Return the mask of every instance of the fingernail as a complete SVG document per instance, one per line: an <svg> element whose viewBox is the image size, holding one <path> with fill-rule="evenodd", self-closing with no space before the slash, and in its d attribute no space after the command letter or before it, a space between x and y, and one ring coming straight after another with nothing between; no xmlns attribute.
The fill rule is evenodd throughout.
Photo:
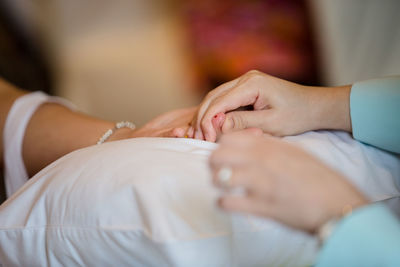
<svg viewBox="0 0 400 267"><path fill-rule="evenodd" d="M201 130L199 133L199 139L201 140L205 140L203 134L203 133Z"/></svg>
<svg viewBox="0 0 400 267"><path fill-rule="evenodd" d="M194 139L199 139L200 136L199 131L195 131L194 137L196 138Z"/></svg>
<svg viewBox="0 0 400 267"><path fill-rule="evenodd" d="M190 126L187 132L188 136L191 138L193 138L194 132L194 128L191 126Z"/></svg>
<svg viewBox="0 0 400 267"><path fill-rule="evenodd" d="M214 130L219 131L220 129L220 124L218 120L218 118L219 117L215 116L214 117L212 120L212 124L214 128Z"/></svg>
<svg viewBox="0 0 400 267"><path fill-rule="evenodd" d="M217 120L219 128L221 128L224 122L226 117L224 113L220 112L222 113L219 113L217 114L218 120Z"/></svg>

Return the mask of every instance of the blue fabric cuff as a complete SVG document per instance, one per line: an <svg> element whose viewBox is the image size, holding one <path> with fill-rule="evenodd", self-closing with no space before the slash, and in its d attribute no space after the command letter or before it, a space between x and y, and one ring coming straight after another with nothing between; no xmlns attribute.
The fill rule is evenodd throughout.
<svg viewBox="0 0 400 267"><path fill-rule="evenodd" d="M397 217L387 208L381 204L374 204L359 209L343 219L337 226L331 237L327 241L321 251L316 266L320 267L335 266L400 266L400 223Z"/></svg>
<svg viewBox="0 0 400 267"><path fill-rule="evenodd" d="M400 153L400 76L357 82L352 87L350 97L350 112L354 138L362 142L393 152Z"/></svg>

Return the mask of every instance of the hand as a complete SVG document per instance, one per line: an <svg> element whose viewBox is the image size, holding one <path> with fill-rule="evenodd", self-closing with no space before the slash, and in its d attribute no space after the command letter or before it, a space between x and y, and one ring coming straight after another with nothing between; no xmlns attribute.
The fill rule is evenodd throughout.
<svg viewBox="0 0 400 267"><path fill-rule="evenodd" d="M221 137L220 146L210 157L210 164L212 171L214 184L220 187L244 187L246 194L240 195L226 194L219 199L219 204L224 210L248 213L271 218L298 229L313 232L330 219L342 215L344 210L354 208L367 203L367 199L343 177L301 149L274 137L266 136L256 137L238 132ZM233 172L228 184L222 183L218 178L218 172L223 167L229 167Z"/></svg>
<svg viewBox="0 0 400 267"><path fill-rule="evenodd" d="M189 137L212 141L216 140L218 132L226 133L252 127L259 128L265 132L277 136L294 135L307 131L319 129L338 129L351 131L351 127L349 111L349 102L350 86L338 87L314 87L304 86L276 78L257 71L251 71L234 80L224 84L209 93L201 103L188 131ZM223 113L227 116L220 129L213 127L212 119L219 113ZM239 107L253 106L254 111L236 111Z"/></svg>
<svg viewBox="0 0 400 267"><path fill-rule="evenodd" d="M190 107L192 108L187 108L170 111L160 115L150 121L140 128L134 131L132 135L128 136L131 138L136 137L184 137L187 130L189 126L189 123L193 117L197 107Z"/></svg>

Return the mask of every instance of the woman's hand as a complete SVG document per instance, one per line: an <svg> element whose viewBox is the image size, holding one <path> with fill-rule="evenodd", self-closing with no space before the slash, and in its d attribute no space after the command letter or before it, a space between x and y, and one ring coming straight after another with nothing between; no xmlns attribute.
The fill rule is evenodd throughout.
<svg viewBox="0 0 400 267"><path fill-rule="evenodd" d="M140 128L136 130L131 134L128 137L132 138L137 137L184 137L187 130L190 122L193 117L197 107L190 107L192 108L187 108L170 111L160 115L150 121Z"/></svg>
<svg viewBox="0 0 400 267"><path fill-rule="evenodd" d="M216 141L218 131L225 133L250 128L260 128L265 132L277 136L292 135L315 129L338 129L351 131L351 127L349 111L349 102L350 86L340 87L314 87L304 86L276 78L257 71L251 71L234 80L224 84L209 93L201 103L188 131L188 136L209 141ZM218 113L223 113L227 116L220 129L214 129L212 121ZM253 106L253 111L236 111L239 107Z"/></svg>
<svg viewBox="0 0 400 267"><path fill-rule="evenodd" d="M226 194L220 198L219 205L226 210L253 214L274 219L292 227L312 232L319 228L322 224L334 217L342 215L345 211L367 203L367 199L343 177L301 149L274 137L266 136L256 136L238 132L221 137L220 146L210 157L210 163L213 175L213 182L218 186L224 188L244 188L246 193L242 195ZM232 170L230 179L221 182L221 168Z"/></svg>

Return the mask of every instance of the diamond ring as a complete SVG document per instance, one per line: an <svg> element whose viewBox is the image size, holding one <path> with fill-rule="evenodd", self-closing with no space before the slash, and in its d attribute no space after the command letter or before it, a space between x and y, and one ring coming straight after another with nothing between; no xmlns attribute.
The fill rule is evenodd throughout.
<svg viewBox="0 0 400 267"><path fill-rule="evenodd" d="M231 183L232 173L232 169L229 167L223 167L218 171L217 175L218 181L221 186L225 187L229 187Z"/></svg>

